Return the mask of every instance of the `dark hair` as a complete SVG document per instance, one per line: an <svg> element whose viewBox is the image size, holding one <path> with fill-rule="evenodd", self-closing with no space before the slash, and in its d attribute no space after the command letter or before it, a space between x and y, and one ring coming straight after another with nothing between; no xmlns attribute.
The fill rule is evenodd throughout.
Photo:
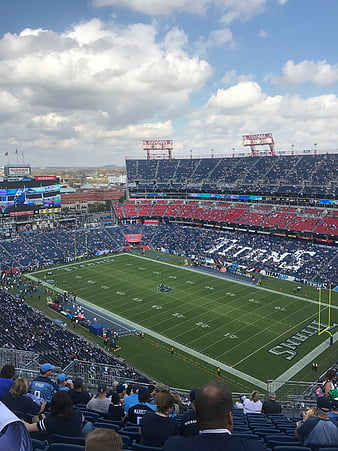
<svg viewBox="0 0 338 451"><path fill-rule="evenodd" d="M119 404L120 402L120 397L118 393L114 392L113 392L111 396L111 403L114 404Z"/></svg>
<svg viewBox="0 0 338 451"><path fill-rule="evenodd" d="M101 451L121 451L123 444L121 436L113 430L108 428L96 428L88 433L85 440L86 446L86 451L95 451L99 449Z"/></svg>
<svg viewBox="0 0 338 451"><path fill-rule="evenodd" d="M61 416L65 419L70 419L73 409L73 404L71 399L67 391L63 390L60 390L53 395L51 402L51 417L60 416Z"/></svg>
<svg viewBox="0 0 338 451"><path fill-rule="evenodd" d="M228 415L231 410L233 405L231 392L223 382L219 380L213 380L199 389L196 395L195 404L197 420L200 430L209 429L222 428L226 427L228 420Z"/></svg>
<svg viewBox="0 0 338 451"><path fill-rule="evenodd" d="M333 369L329 369L326 373L325 375L325 379L328 381L335 379L336 375L336 373Z"/></svg>
<svg viewBox="0 0 338 451"><path fill-rule="evenodd" d="M7 364L3 366L0 372L0 377L2 378L11 379L14 377L15 373L15 368L13 365Z"/></svg>
<svg viewBox="0 0 338 451"><path fill-rule="evenodd" d="M167 413L168 410L174 407L175 403L175 400L172 394L165 392L160 392L155 395L155 403L159 412L162 413Z"/></svg>

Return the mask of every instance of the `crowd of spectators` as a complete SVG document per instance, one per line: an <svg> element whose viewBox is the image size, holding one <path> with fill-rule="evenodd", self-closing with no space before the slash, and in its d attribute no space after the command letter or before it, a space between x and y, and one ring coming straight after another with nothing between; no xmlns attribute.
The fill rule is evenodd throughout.
<svg viewBox="0 0 338 451"><path fill-rule="evenodd" d="M75 259L117 252L121 251L128 244L125 238L126 234L140 233L142 238L141 244L153 249L198 259L211 259L223 262L228 268L239 266L244 269L259 271L272 276L284 275L293 277L302 282L317 282L321 284L338 284L338 259L334 246L316 243L312 241L300 240L272 235L229 231L211 228L190 226L174 223L162 223L155 227L136 224L105 227L73 231L51 230L46 233L42 231L25 234L11 240L7 240L0 245L0 255L5 254L6 258L1 261L1 269L6 270L13 267L29 270Z"/></svg>
<svg viewBox="0 0 338 451"><path fill-rule="evenodd" d="M14 297L6 291L5 288L0 290L0 347L4 348L31 351L39 354L40 363L47 360L54 366L62 368L67 367L70 363L78 360L83 361L101 364L104 370L104 365L123 366L121 373L124 377L133 379L135 375L135 369L124 365L113 356L105 352L97 346L96 347L80 336L73 333L61 325L54 322L48 318L42 313L28 306L22 297Z"/></svg>
<svg viewBox="0 0 338 451"><path fill-rule="evenodd" d="M256 194L291 194L296 195L317 194L331 197L338 194L338 189L334 182L337 178L338 154L326 154L324 155L282 155L273 157L259 156L261 157L209 158L182 159L168 160L163 159L155 160L127 160L126 165L129 191L133 193L142 192L204 192Z"/></svg>

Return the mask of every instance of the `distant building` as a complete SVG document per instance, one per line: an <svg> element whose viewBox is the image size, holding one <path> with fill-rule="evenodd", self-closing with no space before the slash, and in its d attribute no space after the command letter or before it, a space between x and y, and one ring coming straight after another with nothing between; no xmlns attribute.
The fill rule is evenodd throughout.
<svg viewBox="0 0 338 451"><path fill-rule="evenodd" d="M124 193L123 189L111 188L95 188L87 182L80 188L74 192L61 193L61 201L62 207L70 210L77 211L86 212L90 204L104 204L108 201L118 200Z"/></svg>

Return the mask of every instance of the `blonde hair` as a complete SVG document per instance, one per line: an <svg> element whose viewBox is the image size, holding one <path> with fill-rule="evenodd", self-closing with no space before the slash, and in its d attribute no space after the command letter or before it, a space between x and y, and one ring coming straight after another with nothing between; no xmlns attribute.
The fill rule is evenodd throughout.
<svg viewBox="0 0 338 451"><path fill-rule="evenodd" d="M253 391L250 396L250 400L254 402L257 402L259 400L259 396L260 396L258 391Z"/></svg>
<svg viewBox="0 0 338 451"><path fill-rule="evenodd" d="M105 428L96 428L87 434L85 444L86 442L85 451L97 451L98 449L101 451L122 451L123 442L121 437L118 433L111 429Z"/></svg>
<svg viewBox="0 0 338 451"><path fill-rule="evenodd" d="M9 392L13 397L17 397L25 395L28 391L29 385L28 380L21 377L18 377L14 382L14 383L10 389Z"/></svg>

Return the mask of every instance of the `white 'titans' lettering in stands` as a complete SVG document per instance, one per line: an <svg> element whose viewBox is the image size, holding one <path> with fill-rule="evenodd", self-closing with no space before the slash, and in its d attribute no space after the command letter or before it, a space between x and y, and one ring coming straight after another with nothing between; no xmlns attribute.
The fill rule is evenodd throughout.
<svg viewBox="0 0 338 451"><path fill-rule="evenodd" d="M319 324L322 331L328 325L326 324L319 323L315 320L310 323L310 324L294 335L278 345L277 345L267 351L271 353L279 356L283 356L285 359L290 360L297 356L296 348L299 346L317 333ZM338 324L334 323L331 325L331 329L338 326Z"/></svg>

